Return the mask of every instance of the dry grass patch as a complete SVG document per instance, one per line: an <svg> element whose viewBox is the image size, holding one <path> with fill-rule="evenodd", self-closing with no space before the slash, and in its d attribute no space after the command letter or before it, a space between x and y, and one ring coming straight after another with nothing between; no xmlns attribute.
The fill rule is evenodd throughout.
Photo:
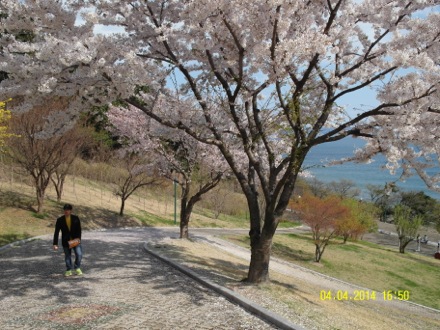
<svg viewBox="0 0 440 330"><path fill-rule="evenodd" d="M50 221L34 216L28 211L7 207L0 209L0 246L16 241L28 238L53 233L53 229Z"/></svg>

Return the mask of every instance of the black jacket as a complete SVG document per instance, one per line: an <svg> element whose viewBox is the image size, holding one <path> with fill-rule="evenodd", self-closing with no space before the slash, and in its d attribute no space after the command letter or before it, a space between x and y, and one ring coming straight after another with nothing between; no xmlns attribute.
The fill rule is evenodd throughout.
<svg viewBox="0 0 440 330"><path fill-rule="evenodd" d="M62 237L62 247L68 247L68 240L77 238L81 239L81 225L79 217L75 215L71 215L71 228L70 233L64 216L64 215L57 219L55 229L53 240L53 245L58 245L59 232L61 229Z"/></svg>

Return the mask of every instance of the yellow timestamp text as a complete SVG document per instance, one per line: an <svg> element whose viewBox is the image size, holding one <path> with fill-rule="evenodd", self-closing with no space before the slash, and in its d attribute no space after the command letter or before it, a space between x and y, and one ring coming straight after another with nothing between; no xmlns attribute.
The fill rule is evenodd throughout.
<svg viewBox="0 0 440 330"><path fill-rule="evenodd" d="M381 292L377 292L372 290L353 290L352 292L345 290L338 290L334 291L330 290L320 290L320 300L325 301L335 300L338 301L361 301L376 300L381 298L386 301L396 300L400 300L407 301L410 299L410 292L407 290L386 290Z"/></svg>

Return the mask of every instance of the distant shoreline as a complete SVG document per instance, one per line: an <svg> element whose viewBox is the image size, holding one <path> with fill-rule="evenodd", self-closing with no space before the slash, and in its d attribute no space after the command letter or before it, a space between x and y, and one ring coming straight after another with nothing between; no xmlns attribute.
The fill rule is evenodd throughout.
<svg viewBox="0 0 440 330"><path fill-rule="evenodd" d="M422 191L427 195L440 201L440 193L428 189L426 185L417 175L407 178L405 182L399 181L399 175L391 175L388 170L382 168L386 162L384 157L380 155L376 157L374 161L368 164L359 164L351 162L339 165L323 166L330 161L337 160L347 157L353 156L354 149L361 147L364 143L361 139L347 138L348 139L314 147L309 153L302 167L309 172L317 179L326 183L334 181L339 181L343 179L353 181L359 189L361 189L363 198L368 198L368 192L366 188L367 184L374 185L385 186L386 183L395 182L396 186L404 191ZM431 168L429 172L433 174L440 172L440 168Z"/></svg>

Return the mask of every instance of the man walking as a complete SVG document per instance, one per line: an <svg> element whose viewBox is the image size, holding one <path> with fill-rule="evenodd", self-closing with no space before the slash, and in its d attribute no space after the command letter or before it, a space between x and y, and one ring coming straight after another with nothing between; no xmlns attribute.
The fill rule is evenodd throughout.
<svg viewBox="0 0 440 330"><path fill-rule="evenodd" d="M78 275L82 275L82 272L80 268L81 264L82 257L81 236L81 225L79 217L75 215L71 214L73 207L69 204L65 204L63 208L64 212L64 215L58 218L56 222L55 230L53 240L53 246L54 250L58 250L58 243L59 233L61 229L62 236L61 241L65 256L66 271L64 275L67 276L72 276L74 271ZM79 239L80 244L74 247L70 248L68 241L73 239ZM72 250L74 250L75 256L75 260L72 266Z"/></svg>

